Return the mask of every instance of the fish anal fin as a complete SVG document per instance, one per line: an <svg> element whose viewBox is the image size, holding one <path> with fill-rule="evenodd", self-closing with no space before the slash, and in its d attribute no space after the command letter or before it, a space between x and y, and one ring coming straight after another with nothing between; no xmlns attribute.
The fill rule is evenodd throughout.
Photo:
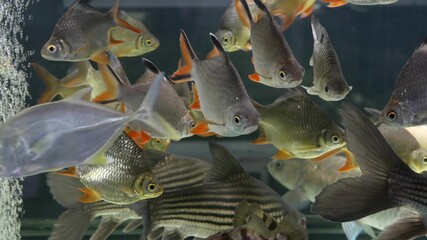
<svg viewBox="0 0 427 240"><path fill-rule="evenodd" d="M65 176L73 177L77 177L77 168L74 166L58 171L53 173Z"/></svg>
<svg viewBox="0 0 427 240"><path fill-rule="evenodd" d="M272 157L272 159L277 160L287 160L293 158L294 156L293 154L285 150L281 149Z"/></svg>
<svg viewBox="0 0 427 240"><path fill-rule="evenodd" d="M92 56L91 57L90 59L98 63L105 64L110 64L111 62L107 54L103 51L100 52Z"/></svg>
<svg viewBox="0 0 427 240"><path fill-rule="evenodd" d="M193 99L194 99L192 104L191 104L190 108L194 110L198 110L201 109L200 100L198 93L198 91L195 85L195 84L192 85Z"/></svg>
<svg viewBox="0 0 427 240"><path fill-rule="evenodd" d="M342 6L348 3L347 1L343 0L323 0L321 1L329 3L328 7L330 7L330 8Z"/></svg>
<svg viewBox="0 0 427 240"><path fill-rule="evenodd" d="M208 123L202 122L197 123L191 130L191 133L194 134L204 134L209 132L209 127Z"/></svg>
<svg viewBox="0 0 427 240"><path fill-rule="evenodd" d="M248 75L248 78L252 81L259 83L260 82L260 78L259 74L255 73Z"/></svg>
<svg viewBox="0 0 427 240"><path fill-rule="evenodd" d="M346 157L346 161L343 167L342 167L337 171L342 172L344 172L353 170L357 168L358 166L357 162L356 162L354 154L350 152L347 148L346 148L342 150L342 151Z"/></svg>
<svg viewBox="0 0 427 240"><path fill-rule="evenodd" d="M84 194L80 197L79 201L83 203L91 203L96 202L102 200L98 193L95 191L89 188L79 188L79 192L80 191Z"/></svg>

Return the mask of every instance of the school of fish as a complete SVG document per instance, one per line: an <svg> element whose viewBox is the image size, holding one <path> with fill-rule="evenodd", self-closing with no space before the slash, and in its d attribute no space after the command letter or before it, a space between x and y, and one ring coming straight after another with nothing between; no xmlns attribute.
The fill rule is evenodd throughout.
<svg viewBox="0 0 427 240"><path fill-rule="evenodd" d="M141 65L146 70L139 78L131 81L120 61L122 57L139 57L161 47L159 39L136 17L120 9L117 0L108 12L103 12L91 6L89 0L76 0L61 16L39 54L47 60L71 62L65 77L56 77L38 63L30 63L35 73L47 86L35 105L23 110L0 126L0 177L24 177L47 172L47 184L54 199L65 209L54 224L49 240L83 239L92 220L102 217L97 229L90 237L94 240L107 239L119 226L126 222L123 232L140 231L141 239L182 240L192 237L198 240L304 240L310 238L307 219L300 211L305 209L327 220L342 223L343 234L350 240L354 240L363 232L376 239L413 239L427 234L427 139L427 103L427 66L427 37L403 65L387 104L380 110L365 108L366 114L345 102L336 110L342 116L342 124L336 122L318 103L343 101L356 90L346 81L352 77L342 66L338 57L343 50L332 45L340 39L330 38L327 28L315 14L317 5L316 0L231 0L220 20L215 34L207 32L204 39L193 39L188 29L176 29L181 56L171 56L179 62L176 71L167 74L148 59L142 58ZM271 176L289 191L282 196L262 181L251 176L227 148L227 140L220 144L211 139L205 151L210 151L212 161L167 153L169 145L192 136L222 138L230 138L256 133L260 136L246 144L256 150L262 144L270 144L278 150L266 166ZM283 33L297 18L311 16L313 51L309 61L303 63L299 56L294 54ZM246 86L250 81L281 90L282 95L269 104L260 103L249 95ZM254 72L248 76L241 76L230 56L237 51L251 52L247 64ZM349 3L359 5L381 5L394 3L399 0L321 0L329 7L338 7ZM201 40L213 47L205 57L193 49ZM312 84L302 84L308 67L313 69Z"/></svg>

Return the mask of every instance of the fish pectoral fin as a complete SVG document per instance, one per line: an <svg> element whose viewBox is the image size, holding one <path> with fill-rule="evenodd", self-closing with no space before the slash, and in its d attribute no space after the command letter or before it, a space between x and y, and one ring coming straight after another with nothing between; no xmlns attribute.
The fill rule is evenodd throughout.
<svg viewBox="0 0 427 240"><path fill-rule="evenodd" d="M251 144L258 145L270 144L270 140L269 142L265 136L261 136L256 139L252 141L251 140Z"/></svg>
<svg viewBox="0 0 427 240"><path fill-rule="evenodd" d="M342 167L337 171L342 172L350 171L358 167L358 165L355 159L355 157L353 153L351 152L346 148L342 149L342 154L343 152L346 158L346 161L343 167Z"/></svg>
<svg viewBox="0 0 427 240"><path fill-rule="evenodd" d="M109 44L108 43L109 47L112 46L116 46L124 43L126 41L120 40L118 40L114 38L111 32L110 30L109 35L109 42L108 40Z"/></svg>
<svg viewBox="0 0 427 240"><path fill-rule="evenodd" d="M203 134L208 133L210 129L209 130L209 126L208 123L204 122L200 122L198 123L191 129L191 133L194 134L200 135Z"/></svg>
<svg viewBox="0 0 427 240"><path fill-rule="evenodd" d="M320 92L314 89L314 86L310 87L301 85L301 87L305 89L308 94L313 95L319 95Z"/></svg>
<svg viewBox="0 0 427 240"><path fill-rule="evenodd" d="M309 63L310 66L314 66L313 54L310 58Z"/></svg>
<svg viewBox="0 0 427 240"><path fill-rule="evenodd" d="M77 178L78 177L77 174L77 170L76 166L74 166L67 168L53 173L57 174L62 175L64 176L75 177Z"/></svg>
<svg viewBox="0 0 427 240"><path fill-rule="evenodd" d="M91 203L96 202L102 200L102 199L96 191L92 189L88 188L84 187L86 188L79 188L79 192L80 190L83 194L79 199L80 202L85 203Z"/></svg>
<svg viewBox="0 0 427 240"><path fill-rule="evenodd" d="M251 57L251 63L254 64L254 57Z"/></svg>
<svg viewBox="0 0 427 240"><path fill-rule="evenodd" d="M329 3L328 7L330 7L330 8L342 6L348 3L347 1L341 0L321 0L324 2Z"/></svg>
<svg viewBox="0 0 427 240"><path fill-rule="evenodd" d="M192 84L193 99L194 99L192 104L190 106L191 109L195 110L199 110L201 109L200 100L197 88L196 88L195 84Z"/></svg>
<svg viewBox="0 0 427 240"><path fill-rule="evenodd" d="M140 131L140 143L142 146L146 144L146 143L150 141L151 137L152 136L147 133L148 132L143 131Z"/></svg>
<svg viewBox="0 0 427 240"><path fill-rule="evenodd" d="M247 42L245 45L241 46L235 46L239 49L245 51L250 51L252 50L252 46L250 42Z"/></svg>
<svg viewBox="0 0 427 240"><path fill-rule="evenodd" d="M293 158L294 156L293 154L285 150L281 149L271 158L274 160L287 160Z"/></svg>
<svg viewBox="0 0 427 240"><path fill-rule="evenodd" d="M103 51L100 52L92 56L91 57L90 59L98 63L105 64L111 64L111 62L107 54Z"/></svg>
<svg viewBox="0 0 427 240"><path fill-rule="evenodd" d="M259 83L260 81L260 77L258 73L255 73L248 75L248 78L252 81Z"/></svg>

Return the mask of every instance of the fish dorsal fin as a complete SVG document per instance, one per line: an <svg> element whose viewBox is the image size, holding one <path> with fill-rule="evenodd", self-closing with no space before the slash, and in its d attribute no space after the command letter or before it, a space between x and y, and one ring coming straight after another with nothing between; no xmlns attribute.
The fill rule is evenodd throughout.
<svg viewBox="0 0 427 240"><path fill-rule="evenodd" d="M214 49L208 54L207 59L211 59L215 57L220 55L225 54L225 52L222 46L215 35L212 33L210 33L210 37L211 41L214 46Z"/></svg>
<svg viewBox="0 0 427 240"><path fill-rule="evenodd" d="M73 9L85 11L87 13L91 12L94 13L101 13L89 4L90 0L78 0L73 3L73 5L68 9Z"/></svg>
<svg viewBox="0 0 427 240"><path fill-rule="evenodd" d="M142 61L145 67L146 67L146 71L138 78L135 84L141 84L146 82L151 81L160 73L160 71L156 65L154 64L149 60L145 58L143 58Z"/></svg>
<svg viewBox="0 0 427 240"><path fill-rule="evenodd" d="M233 174L241 173L245 172L240 164L230 153L225 147L210 140L209 145L210 151L213 157L213 162L212 167L210 171L207 175L205 179L205 183L223 181Z"/></svg>
<svg viewBox="0 0 427 240"><path fill-rule="evenodd" d="M274 23L275 23L274 20L271 15L269 11L265 5L259 0L254 0L255 4L257 5L259 9L267 15L269 20Z"/></svg>
<svg viewBox="0 0 427 240"><path fill-rule="evenodd" d="M420 44L417 49L416 51L423 50L427 50L427 36Z"/></svg>
<svg viewBox="0 0 427 240"><path fill-rule="evenodd" d="M283 102L283 101L291 99L297 97L308 97L300 87L296 87L298 88L291 88L284 90L283 94L274 101L274 103Z"/></svg>

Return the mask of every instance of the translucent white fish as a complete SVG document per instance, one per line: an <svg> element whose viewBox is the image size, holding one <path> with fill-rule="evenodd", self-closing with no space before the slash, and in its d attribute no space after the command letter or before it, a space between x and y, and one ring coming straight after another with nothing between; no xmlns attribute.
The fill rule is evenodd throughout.
<svg viewBox="0 0 427 240"><path fill-rule="evenodd" d="M22 177L52 170L80 164L97 154L103 153L122 132L128 122L135 120L144 122L161 131L169 131L169 126L152 110L158 98L163 74L159 74L156 79L138 111L131 114L124 114L104 106L79 99L89 91L85 90L80 91L71 97L60 101L33 106L20 112L0 127L0 177Z"/></svg>

